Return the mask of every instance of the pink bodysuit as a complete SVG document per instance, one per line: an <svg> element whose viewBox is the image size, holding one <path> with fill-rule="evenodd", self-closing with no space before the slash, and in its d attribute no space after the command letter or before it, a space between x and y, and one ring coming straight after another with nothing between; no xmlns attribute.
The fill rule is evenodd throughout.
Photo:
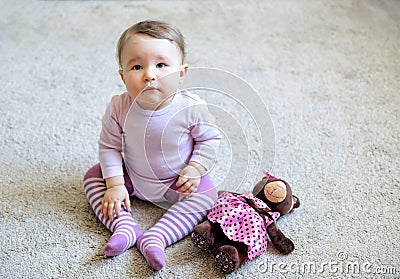
<svg viewBox="0 0 400 279"><path fill-rule="evenodd" d="M206 102L196 95L186 91L176 93L168 105L160 110L152 111L143 109L126 93L112 97L102 121L102 129L99 141L99 155L103 178L107 178L123 174L123 162L134 187L134 195L142 199L157 202L165 201L164 195L168 188L174 185L182 169L191 161L199 162L205 169L210 170L215 162L217 151L221 137L219 130L215 125L214 117L209 113Z"/></svg>

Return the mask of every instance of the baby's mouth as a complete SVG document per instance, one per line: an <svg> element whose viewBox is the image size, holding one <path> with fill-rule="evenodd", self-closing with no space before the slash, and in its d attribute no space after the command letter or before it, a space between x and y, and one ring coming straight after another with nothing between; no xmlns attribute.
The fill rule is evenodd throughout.
<svg viewBox="0 0 400 279"><path fill-rule="evenodd" d="M153 86L148 86L146 87L142 90L142 92L149 91L157 90L159 89Z"/></svg>

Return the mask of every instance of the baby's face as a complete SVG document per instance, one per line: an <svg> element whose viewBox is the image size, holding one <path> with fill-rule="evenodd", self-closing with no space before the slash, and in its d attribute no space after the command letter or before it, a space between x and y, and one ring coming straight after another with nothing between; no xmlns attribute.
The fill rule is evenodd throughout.
<svg viewBox="0 0 400 279"><path fill-rule="evenodd" d="M157 39L147 35L141 34L136 34L129 38L126 42L121 55L122 70L120 70L120 74L126 86L128 92L131 97L136 99L137 103L144 109L154 110L166 106L170 100L169 96L177 91L180 79L184 76L187 70L187 65L182 65L182 56L180 50L176 44L165 39Z"/></svg>

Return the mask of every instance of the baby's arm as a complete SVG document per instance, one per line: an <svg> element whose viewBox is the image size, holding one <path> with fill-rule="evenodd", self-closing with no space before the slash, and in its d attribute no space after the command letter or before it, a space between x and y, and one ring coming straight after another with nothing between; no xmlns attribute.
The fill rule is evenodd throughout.
<svg viewBox="0 0 400 279"><path fill-rule="evenodd" d="M206 103L200 99L198 106L192 106L195 118L194 122L195 124L191 126L190 133L194 141L192 156L188 165L181 171L180 176L176 184L179 188L177 191L184 195L189 196L196 192L201 180L201 177L206 174L206 172L210 170L215 161L217 151L221 137L219 130L214 124L215 120L213 116L209 112Z"/></svg>
<svg viewBox="0 0 400 279"><path fill-rule="evenodd" d="M130 106L125 101L125 95L118 96L114 96L108 105L105 114L102 119L102 129L99 141L99 156L102 172L106 182L107 189L102 201L102 209L105 219L113 220L115 211L117 218L120 216L121 203L124 203L126 210L130 212L130 206L129 195L125 187L124 182L122 162L122 130L120 122L120 119L124 119L124 108Z"/></svg>
<svg viewBox="0 0 400 279"><path fill-rule="evenodd" d="M102 212L106 219L113 220L114 212L115 211L117 218L120 217L121 203L124 203L126 209L129 213L131 211L130 204L129 195L127 190L124 184L124 176L115 176L106 179L106 183L107 189L103 198L102 203Z"/></svg>

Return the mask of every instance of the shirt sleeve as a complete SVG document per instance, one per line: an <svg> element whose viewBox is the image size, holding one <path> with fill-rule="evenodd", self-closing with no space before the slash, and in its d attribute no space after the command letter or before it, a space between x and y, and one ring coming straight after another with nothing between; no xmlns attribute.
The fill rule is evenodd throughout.
<svg viewBox="0 0 400 279"><path fill-rule="evenodd" d="M122 158L122 128L118 120L120 112L120 107L118 104L119 96L114 96L108 105L105 113L102 119L102 128L99 140L98 142L99 146L99 159L104 179L115 176L123 175Z"/></svg>
<svg viewBox="0 0 400 279"><path fill-rule="evenodd" d="M206 102L201 99L195 107L194 105L194 110L195 120L190 129L192 137L194 140L194 147L190 161L196 162L202 165L206 170L210 170L216 162L217 154L220 143L221 135L219 130L215 123L215 119L210 113L207 106Z"/></svg>

